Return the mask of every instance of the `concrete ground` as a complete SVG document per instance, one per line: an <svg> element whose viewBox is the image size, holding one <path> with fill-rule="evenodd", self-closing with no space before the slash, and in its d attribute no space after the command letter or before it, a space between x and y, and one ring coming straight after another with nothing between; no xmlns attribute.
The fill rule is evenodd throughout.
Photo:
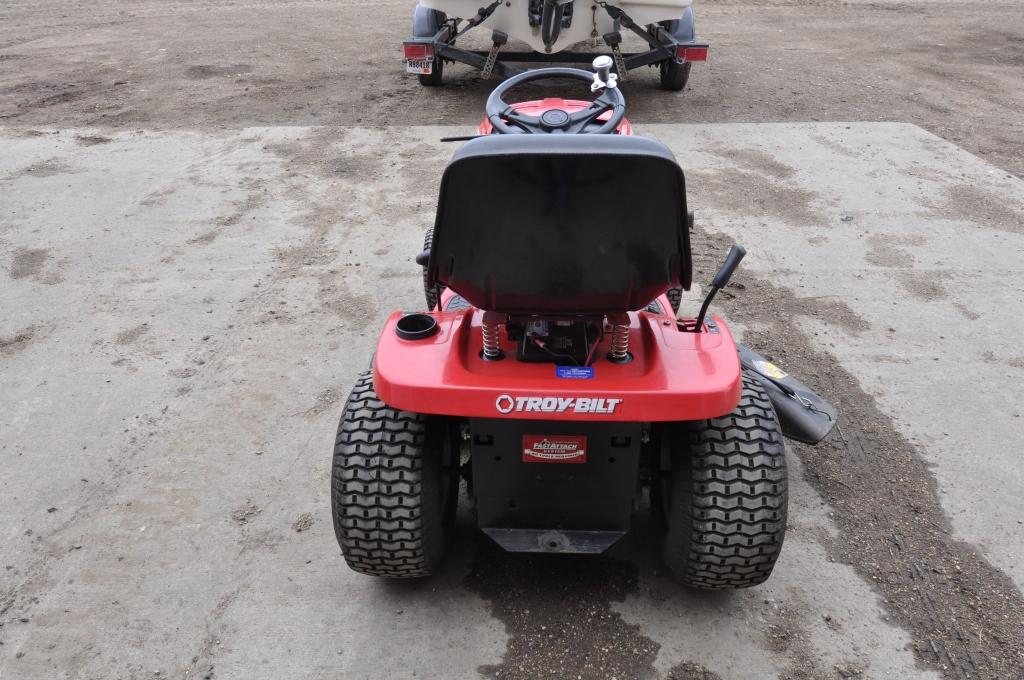
<svg viewBox="0 0 1024 680"><path fill-rule="evenodd" d="M602 560L524 558L502 554L474 533L468 510L443 575L422 584L383 584L347 571L334 542L328 506L329 445L346 392L370 355L378 327L389 310L420 306L419 273L411 260L432 217L439 171L454 148L436 139L471 130L493 85L462 66L449 69L442 89L425 90L401 73L397 43L407 36L411 1L317 0L12 0L0 4L0 490L0 565L0 679L79 678L540 677L722 679L766 678L1024 678L1020 400L1024 208L1024 6L1016 0L700 0L697 29L714 47L681 95L660 92L653 71L633 72L623 86L637 130L669 142L687 171L699 281L706 281L734 239L752 251L716 306L750 342L840 405L844 420L820 447L791 446L791 515L786 547L774 578L763 588L727 595L694 594L675 587L658 562L657 531L639 510L634 533Z"/></svg>
<svg viewBox="0 0 1024 680"><path fill-rule="evenodd" d="M421 306L420 273L412 261L432 214L439 173L454 148L437 140L467 128L256 128L224 132L8 128L0 134L0 309L0 456L0 529L5 539L0 589L0 678L610 677L759 678L1013 677L1021 668L1023 504L1016 456L1022 437L1016 382L1024 372L1021 268L1024 182L916 127L896 124L729 125L642 125L640 131L671 145L687 172L692 206L698 210L698 280L706 281L730 241L741 240L752 252L719 306L749 341L821 389L843 407L844 421L823 448L791 446L791 527L775 576L762 588L729 594L695 594L674 586L658 563L656 531L639 511L635 533L603 560L528 558L503 555L474 533L469 512L461 516L459 539L442 575L422 583L385 583L347 571L334 540L329 513L329 449L343 398L370 355L378 328L391 309Z"/></svg>

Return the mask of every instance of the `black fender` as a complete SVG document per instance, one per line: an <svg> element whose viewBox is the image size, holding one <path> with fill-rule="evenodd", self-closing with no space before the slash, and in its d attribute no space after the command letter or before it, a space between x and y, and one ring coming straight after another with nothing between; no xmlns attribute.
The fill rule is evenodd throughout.
<svg viewBox="0 0 1024 680"><path fill-rule="evenodd" d="M414 9L413 20L413 27L412 38L432 38L437 34L446 18L444 14L436 10L425 7L421 4L417 4Z"/></svg>
<svg viewBox="0 0 1024 680"><path fill-rule="evenodd" d="M817 444L827 436L838 422L838 409L794 377L745 345L737 344L743 371L753 375L761 382L775 409L784 436L807 444Z"/></svg>

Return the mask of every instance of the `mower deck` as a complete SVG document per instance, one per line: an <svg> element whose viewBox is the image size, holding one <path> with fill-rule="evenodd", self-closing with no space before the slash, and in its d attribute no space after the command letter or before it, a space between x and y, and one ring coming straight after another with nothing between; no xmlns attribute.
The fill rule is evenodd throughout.
<svg viewBox="0 0 1024 680"><path fill-rule="evenodd" d="M740 392L740 365L731 334L720 318L707 321L705 334L688 332L670 315L645 311L630 314L630 347L638 348L631 362L616 365L605 358L609 341L607 337L597 346L591 375L548 363L526 363L515 361L515 344L503 337L504 361L487 361L479 355L482 339L482 312L472 309L430 312L437 319L439 332L424 340L403 340L396 336L395 325L404 314L396 311L387 321L374 359L375 385L379 397L391 407L411 412L486 418L643 422L697 420L720 416L736 407ZM660 309L670 309L667 299L660 299Z"/></svg>

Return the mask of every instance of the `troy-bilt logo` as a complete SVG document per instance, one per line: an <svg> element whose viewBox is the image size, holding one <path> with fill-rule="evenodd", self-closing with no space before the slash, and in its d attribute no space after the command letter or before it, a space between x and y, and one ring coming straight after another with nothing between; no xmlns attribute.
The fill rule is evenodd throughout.
<svg viewBox="0 0 1024 680"><path fill-rule="evenodd" d="M513 412L560 413L570 412L584 414L614 414L623 400L619 398L596 398L582 397L572 398L550 397L513 397L509 395L501 395L496 400L495 406L497 411L502 414L508 414Z"/></svg>
<svg viewBox="0 0 1024 680"><path fill-rule="evenodd" d="M537 435L523 435L523 462L532 463L566 463L573 464L586 462L586 446L587 440L585 436L556 435L541 436Z"/></svg>

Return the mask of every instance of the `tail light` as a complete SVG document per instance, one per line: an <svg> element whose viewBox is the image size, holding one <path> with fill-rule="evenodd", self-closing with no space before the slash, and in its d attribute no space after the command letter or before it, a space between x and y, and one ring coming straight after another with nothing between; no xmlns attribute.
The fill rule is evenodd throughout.
<svg viewBox="0 0 1024 680"><path fill-rule="evenodd" d="M676 47L676 57L680 60L690 62L707 62L709 47L705 45L703 46L681 46Z"/></svg>
<svg viewBox="0 0 1024 680"><path fill-rule="evenodd" d="M433 59L434 55L434 49L433 44L429 43L415 42L403 42L405 60L426 60Z"/></svg>

